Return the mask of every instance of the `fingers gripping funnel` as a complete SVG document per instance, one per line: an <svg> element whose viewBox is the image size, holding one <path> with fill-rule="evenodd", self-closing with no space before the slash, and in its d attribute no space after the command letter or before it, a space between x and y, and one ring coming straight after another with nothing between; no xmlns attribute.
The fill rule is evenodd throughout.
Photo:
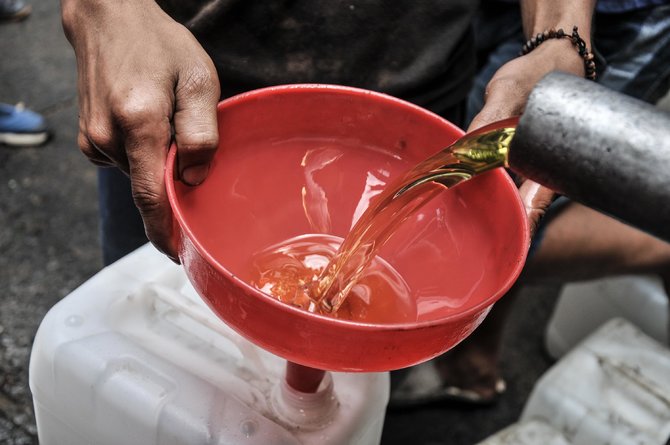
<svg viewBox="0 0 670 445"><path fill-rule="evenodd" d="M291 361L314 368L338 371L379 371L396 369L419 363L447 351L474 330L497 299L508 290L520 272L529 243L525 211L512 180L499 168L444 192L404 223L381 250L379 255L398 272L409 293L410 318L402 321L356 322L313 314L280 302L248 284L250 257L264 248L304 234L323 234L344 237L373 197L392 179L463 135L454 125L420 108L388 96L352 88L318 85L291 85L258 90L223 101L218 108L220 143L205 183L191 188L174 179L176 149L170 149L166 174L168 195L175 214L180 258L195 288L222 320L256 344ZM383 297L376 294L375 301L390 304Z"/></svg>

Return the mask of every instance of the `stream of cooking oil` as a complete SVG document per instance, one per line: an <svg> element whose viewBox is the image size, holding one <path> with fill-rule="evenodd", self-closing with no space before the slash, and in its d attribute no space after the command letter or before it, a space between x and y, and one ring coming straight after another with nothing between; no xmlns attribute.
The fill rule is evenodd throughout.
<svg viewBox="0 0 670 445"><path fill-rule="evenodd" d="M331 239L311 236L290 240L257 254L254 260L257 276L252 284L278 299L312 312L358 321L375 322L411 320L416 314L409 300L409 291L403 287L402 281L387 263L377 256L378 251L400 225L446 188L450 188L479 174L506 165L509 146L514 134L514 124L504 120L497 128L479 131L466 135L450 146L418 164L399 179L389 185L374 199L339 246ZM395 295L382 301L374 295Z"/></svg>

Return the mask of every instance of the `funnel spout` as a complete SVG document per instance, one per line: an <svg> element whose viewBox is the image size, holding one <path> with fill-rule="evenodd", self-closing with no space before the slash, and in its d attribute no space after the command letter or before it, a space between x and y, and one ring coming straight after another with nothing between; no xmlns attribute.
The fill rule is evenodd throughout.
<svg viewBox="0 0 670 445"><path fill-rule="evenodd" d="M287 361L285 378L288 385L298 391L305 393L316 393L325 375L325 371L305 366L289 361Z"/></svg>

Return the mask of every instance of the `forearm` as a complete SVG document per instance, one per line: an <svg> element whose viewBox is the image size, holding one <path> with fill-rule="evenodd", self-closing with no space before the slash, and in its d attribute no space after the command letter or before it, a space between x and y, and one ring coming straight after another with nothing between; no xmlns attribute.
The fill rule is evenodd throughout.
<svg viewBox="0 0 670 445"><path fill-rule="evenodd" d="M526 37L530 39L551 29L557 30L562 29L567 35L571 35L573 27L577 26L579 35L585 42L587 51L591 51L591 24L596 0L521 0L522 21ZM545 40L532 51L536 53L542 53L548 71L559 70L582 76L586 75L585 61L569 38L554 39Z"/></svg>
<svg viewBox="0 0 670 445"><path fill-rule="evenodd" d="M524 32L527 38L534 36L548 29L552 28L556 29L563 28L565 32L569 34L572 30L573 26L578 26L580 35L585 41L588 48L591 48L591 23L596 0L521 0L521 5L523 25Z"/></svg>
<svg viewBox="0 0 670 445"><path fill-rule="evenodd" d="M93 34L115 27L125 30L131 21L141 21L156 14L163 15L161 10L154 0L61 0L61 9L62 23L66 36L73 45L79 40L86 38L89 33Z"/></svg>

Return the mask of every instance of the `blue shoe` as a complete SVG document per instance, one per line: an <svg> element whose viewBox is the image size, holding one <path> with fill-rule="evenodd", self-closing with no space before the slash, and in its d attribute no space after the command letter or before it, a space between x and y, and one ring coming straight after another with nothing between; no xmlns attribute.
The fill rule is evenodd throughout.
<svg viewBox="0 0 670 445"><path fill-rule="evenodd" d="M0 103L0 143L11 146L37 146L46 142L49 137L49 132L44 118L39 114L24 108L22 104L14 106L6 104Z"/></svg>
<svg viewBox="0 0 670 445"><path fill-rule="evenodd" d="M32 11L32 7L24 2L23 0L0 0L0 21L19 21L24 19L28 17Z"/></svg>

